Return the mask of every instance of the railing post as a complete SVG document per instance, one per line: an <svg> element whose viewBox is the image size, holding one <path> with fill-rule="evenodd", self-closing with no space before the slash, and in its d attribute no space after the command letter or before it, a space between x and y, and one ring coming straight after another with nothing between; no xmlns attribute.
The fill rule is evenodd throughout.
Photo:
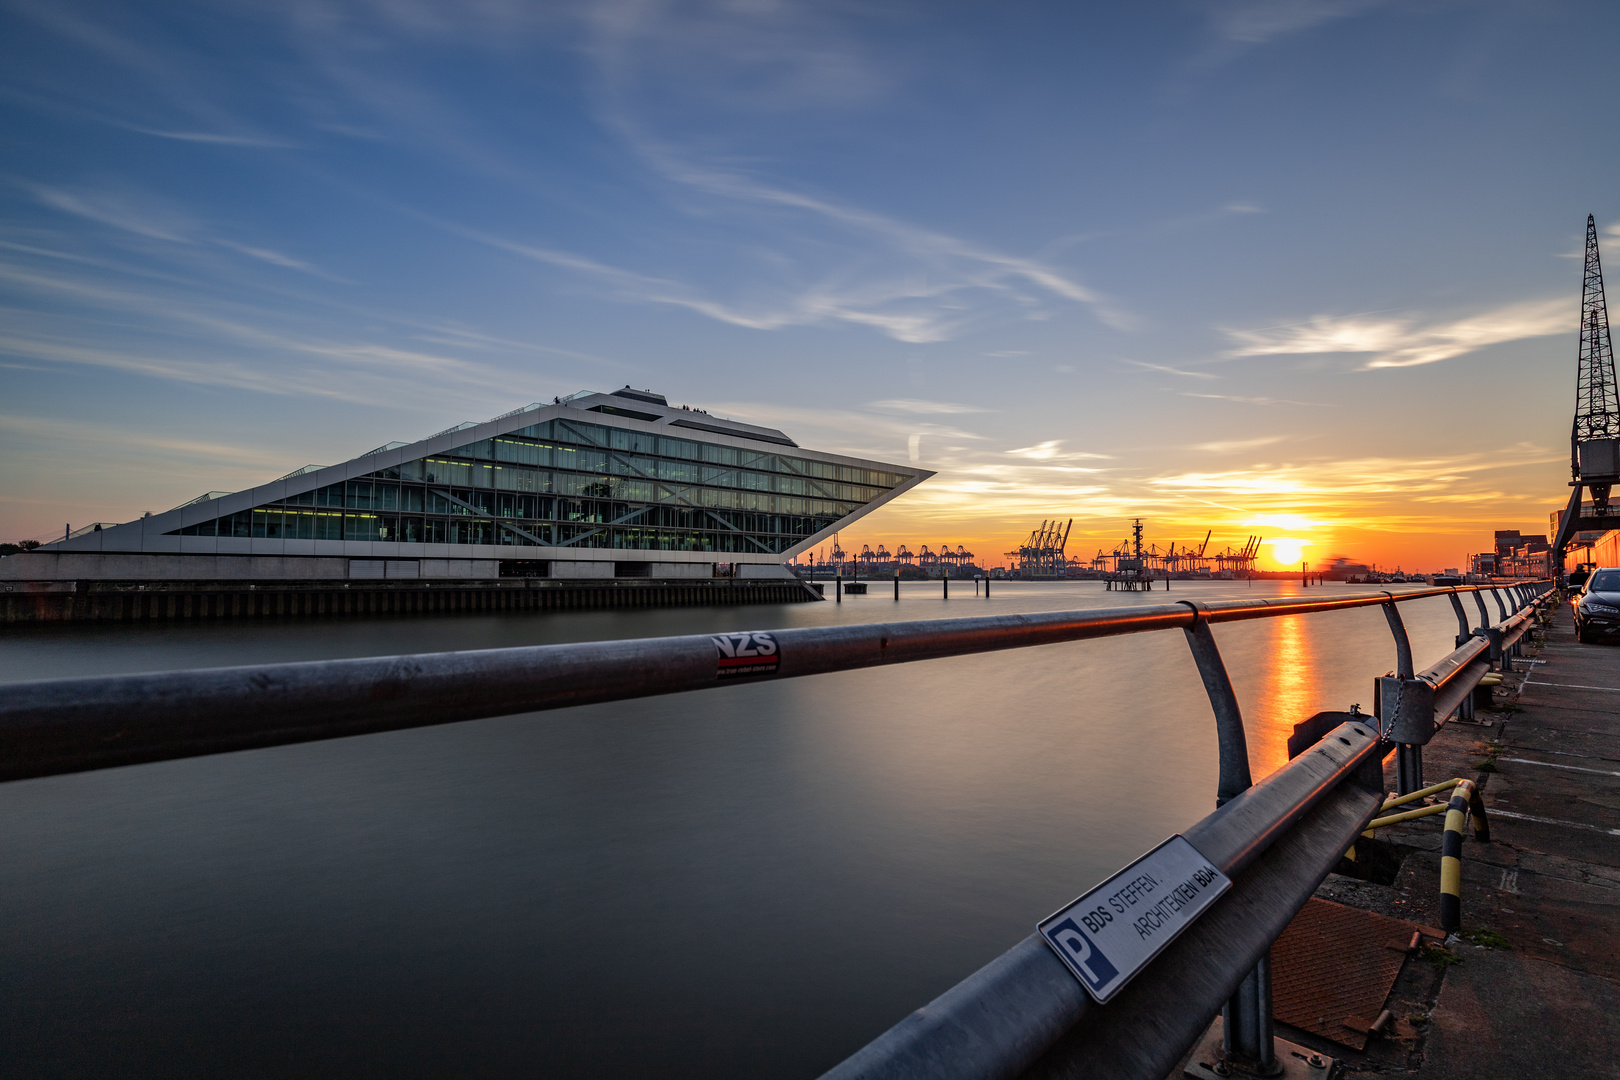
<svg viewBox="0 0 1620 1080"><path fill-rule="evenodd" d="M1460 599L1456 592L1451 592L1448 597L1458 620L1459 631L1455 641L1455 647L1459 648L1471 638L1472 634L1467 622L1466 614Z"/></svg>
<svg viewBox="0 0 1620 1080"><path fill-rule="evenodd" d="M1192 626L1183 628L1216 717L1219 761L1217 809L1253 784L1240 708L1208 623L1203 618L1198 603L1178 601L1194 609L1197 618ZM1240 985L1236 993L1223 1006L1223 1048L1226 1054L1257 1063L1261 1075L1273 1075L1276 1069L1269 957L1263 957Z"/></svg>
<svg viewBox="0 0 1620 1080"><path fill-rule="evenodd" d="M1216 804L1218 808L1251 786L1252 781L1241 712L1227 672L1208 625L1193 602L1179 601L1193 608L1198 617L1192 626L1183 628L1216 718L1219 766L1219 778Z"/></svg>
<svg viewBox="0 0 1620 1080"><path fill-rule="evenodd" d="M1397 674L1400 678L1407 679L1414 678L1415 672L1409 639L1395 602L1392 598L1381 606L1394 638L1397 652ZM1386 592L1385 596L1392 596Z"/></svg>
<svg viewBox="0 0 1620 1080"><path fill-rule="evenodd" d="M1491 589L1493 597L1497 605L1501 621L1505 621L1508 617L1508 612L1498 589L1493 585Z"/></svg>
<svg viewBox="0 0 1620 1080"><path fill-rule="evenodd" d="M1235 1056L1257 1065L1256 1074L1262 1076L1280 1075L1282 1070L1278 1068L1275 1053L1269 954L1258 962L1223 1008L1223 1049L1228 1056Z"/></svg>
<svg viewBox="0 0 1620 1080"><path fill-rule="evenodd" d="M1483 599L1482 589L1476 587L1473 595L1479 610L1481 621L1479 629L1483 629L1490 626L1491 622L1486 605Z"/></svg>
<svg viewBox="0 0 1620 1080"><path fill-rule="evenodd" d="M1386 737L1396 738L1397 776L1398 794L1407 794L1422 787L1422 745L1427 739L1418 740L1413 725L1401 723L1403 716L1421 708L1420 691L1427 688L1431 711L1425 718L1432 726L1432 689L1416 680L1409 639L1393 596L1382 607L1396 644L1397 668L1395 677L1380 679L1378 687L1379 715ZM1398 738L1395 733L1398 726L1406 738Z"/></svg>

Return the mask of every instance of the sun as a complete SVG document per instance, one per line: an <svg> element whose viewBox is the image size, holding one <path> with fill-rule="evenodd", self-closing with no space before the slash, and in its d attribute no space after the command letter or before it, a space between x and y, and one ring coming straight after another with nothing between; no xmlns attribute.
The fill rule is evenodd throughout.
<svg viewBox="0 0 1620 1080"><path fill-rule="evenodd" d="M1304 548L1311 542L1290 537L1280 537L1271 541L1273 561L1282 566L1289 567L1301 562Z"/></svg>

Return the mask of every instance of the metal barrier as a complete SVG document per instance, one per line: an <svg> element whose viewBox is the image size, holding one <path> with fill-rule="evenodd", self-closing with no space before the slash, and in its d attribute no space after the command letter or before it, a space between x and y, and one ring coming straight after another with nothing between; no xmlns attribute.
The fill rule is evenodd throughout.
<svg viewBox="0 0 1620 1080"><path fill-rule="evenodd" d="M1459 932L1461 924L1461 857L1464 824L1472 818L1475 841L1489 841L1489 823L1482 797L1474 782L1463 778L1455 778L1384 802L1361 836L1372 839L1376 829L1445 813L1441 868L1441 928L1448 934ZM1392 814L1387 811L1449 789L1456 789L1448 801ZM1356 856L1354 848L1346 852L1346 858L1354 860Z"/></svg>
<svg viewBox="0 0 1620 1080"><path fill-rule="evenodd" d="M1224 1007L1228 1053L1268 1066L1272 1052L1268 948L1383 803L1381 760L1395 743L1402 795L1422 787L1421 748L1455 711L1467 707L1479 679L1515 650L1551 585L1541 582L1504 586L1465 586L1319 600L1285 599L1205 603L679 637L227 668L12 684L0 696L0 781L624 699L1006 649L1176 628L1183 630L1215 714L1220 772L1216 811L1183 834L1200 855L1232 881L1232 887L1104 1006L1096 1004L1040 937L1033 935L831 1071L829 1077L1137 1076L1160 1080ZM1377 680L1378 722L1354 714L1265 781L1252 786L1241 711L1210 629L1215 624L1372 606L1382 606L1396 644L1396 672ZM1434 666L1417 674L1398 604L1449 595L1459 622L1458 649ZM1472 630L1460 597L1472 592L1481 618ZM1492 623L1484 601L1489 591L1501 618Z"/></svg>

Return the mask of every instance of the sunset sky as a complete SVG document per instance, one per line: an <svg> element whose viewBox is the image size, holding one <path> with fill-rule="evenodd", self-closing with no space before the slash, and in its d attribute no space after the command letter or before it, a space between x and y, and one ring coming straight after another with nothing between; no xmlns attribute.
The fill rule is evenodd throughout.
<svg viewBox="0 0 1620 1080"><path fill-rule="evenodd" d="M560 394L632 384L717 413L781 427L807 447L922 465L939 475L843 535L844 544L962 544L994 563L1044 518L1074 519L1071 555L1113 546L1141 516L1153 542L1211 540L1211 552L1264 534L1263 561L1346 557L1409 569L1459 566L1500 527L1540 533L1566 496L1583 237L1588 212L1620 260L1614 4L1338 0L1207 3L522 3L512 0L130 4L0 0L0 539L55 538L65 524L126 520L214 489L232 490Z"/></svg>

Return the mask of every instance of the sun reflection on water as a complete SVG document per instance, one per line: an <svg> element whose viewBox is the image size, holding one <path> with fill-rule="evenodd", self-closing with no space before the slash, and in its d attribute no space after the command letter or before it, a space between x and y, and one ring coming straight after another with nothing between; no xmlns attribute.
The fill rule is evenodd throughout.
<svg viewBox="0 0 1620 1080"><path fill-rule="evenodd" d="M1268 639L1264 645L1267 658L1262 692L1253 703L1254 713L1249 723L1251 764L1257 778L1270 774L1287 762L1286 742L1295 725L1313 714L1322 698L1316 651L1302 615L1267 620Z"/></svg>

